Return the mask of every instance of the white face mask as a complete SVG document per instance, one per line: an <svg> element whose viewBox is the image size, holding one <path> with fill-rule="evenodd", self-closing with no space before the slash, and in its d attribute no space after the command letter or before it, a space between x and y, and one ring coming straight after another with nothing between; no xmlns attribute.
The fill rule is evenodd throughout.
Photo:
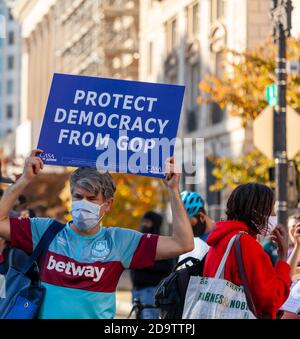
<svg viewBox="0 0 300 339"><path fill-rule="evenodd" d="M101 220L104 217L105 213L101 216L100 215L100 208L106 203L104 203L100 205L90 202L84 199L80 200L74 201L72 201L71 215L75 226L82 231L85 231L94 228Z"/></svg>
<svg viewBox="0 0 300 339"><path fill-rule="evenodd" d="M277 216L273 216L271 215L268 220L267 229L265 235L267 236L271 234L278 225L278 218Z"/></svg>

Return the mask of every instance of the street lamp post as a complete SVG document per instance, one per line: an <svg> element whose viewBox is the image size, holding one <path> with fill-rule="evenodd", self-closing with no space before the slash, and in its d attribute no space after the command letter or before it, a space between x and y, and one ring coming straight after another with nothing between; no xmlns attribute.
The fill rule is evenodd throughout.
<svg viewBox="0 0 300 339"><path fill-rule="evenodd" d="M290 37L291 25L291 20L292 4L291 0L272 0L271 15L273 26L273 34L274 42L277 43L278 51L276 62L277 89L278 97L277 105L274 110L274 148L276 189L276 207L279 225L280 224L287 226L288 207L287 204L287 163L286 132L286 94L287 82L286 59L286 40L289 35Z"/></svg>

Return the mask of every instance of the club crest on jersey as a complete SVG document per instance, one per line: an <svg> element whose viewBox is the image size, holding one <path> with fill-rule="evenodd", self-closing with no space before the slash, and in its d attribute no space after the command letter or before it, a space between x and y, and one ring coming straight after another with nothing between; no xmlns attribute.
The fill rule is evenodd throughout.
<svg viewBox="0 0 300 339"><path fill-rule="evenodd" d="M93 257L100 259L104 259L109 253L110 251L108 247L108 244L106 240L102 240L104 241L98 241L93 245L92 252Z"/></svg>

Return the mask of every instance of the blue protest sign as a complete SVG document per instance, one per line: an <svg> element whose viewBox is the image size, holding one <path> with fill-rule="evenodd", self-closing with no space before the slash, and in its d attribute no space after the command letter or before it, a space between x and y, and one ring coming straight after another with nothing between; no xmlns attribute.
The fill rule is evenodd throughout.
<svg viewBox="0 0 300 339"><path fill-rule="evenodd" d="M40 156L46 164L78 167L83 166L96 166L101 170L130 173L156 177L164 177L164 164L167 157L173 155L175 142L184 94L184 86L170 85L72 75L54 74L38 145L45 152Z"/></svg>

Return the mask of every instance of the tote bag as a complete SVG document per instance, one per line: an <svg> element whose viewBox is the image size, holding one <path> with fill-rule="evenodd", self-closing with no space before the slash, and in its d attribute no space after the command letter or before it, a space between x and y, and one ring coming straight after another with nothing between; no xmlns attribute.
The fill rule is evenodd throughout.
<svg viewBox="0 0 300 339"><path fill-rule="evenodd" d="M231 238L229 242L226 250L215 275L213 278L198 276L191 276L186 295L183 313L183 319L256 319L256 312L252 300L251 295L246 296L245 291L243 286L238 286L229 281L224 279L224 272L226 261L233 244L235 244L236 253L239 245L239 238L242 233L239 233ZM244 286L246 285L247 291L249 291L244 272L241 266L241 253L239 248L239 254L237 256L240 276Z"/></svg>

